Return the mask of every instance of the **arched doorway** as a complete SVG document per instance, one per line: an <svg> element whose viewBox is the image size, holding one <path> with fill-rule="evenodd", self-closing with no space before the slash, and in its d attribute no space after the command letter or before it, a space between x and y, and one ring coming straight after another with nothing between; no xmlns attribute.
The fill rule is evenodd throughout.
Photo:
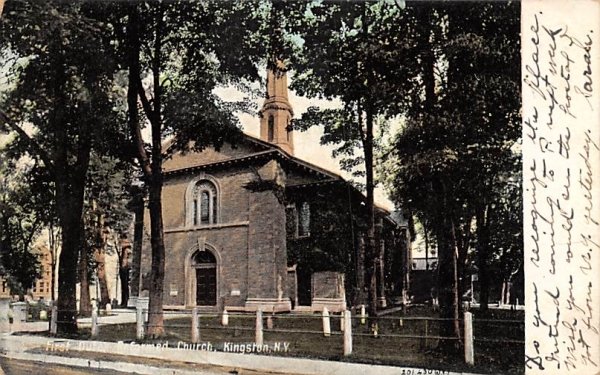
<svg viewBox="0 0 600 375"><path fill-rule="evenodd" d="M196 251L192 257L192 269L194 270L196 291L195 300L195 305L200 306L215 306L217 303L217 262L215 257L208 249L203 251Z"/></svg>

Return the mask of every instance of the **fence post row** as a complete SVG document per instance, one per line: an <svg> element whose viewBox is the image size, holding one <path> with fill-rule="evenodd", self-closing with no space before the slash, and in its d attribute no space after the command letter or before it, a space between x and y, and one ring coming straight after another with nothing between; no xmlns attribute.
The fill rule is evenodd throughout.
<svg viewBox="0 0 600 375"><path fill-rule="evenodd" d="M51 313L50 332L51 334L56 335L57 331L57 323L58 313L57 306L53 304Z"/></svg>
<svg viewBox="0 0 600 375"><path fill-rule="evenodd" d="M263 344L263 326L262 311L259 307L256 312L256 318L255 337L255 341L256 345L262 346Z"/></svg>
<svg viewBox="0 0 600 375"><path fill-rule="evenodd" d="M468 312L464 312L464 348L465 362L470 365L474 365L474 353L473 336L472 317L472 313Z"/></svg>
<svg viewBox="0 0 600 375"><path fill-rule="evenodd" d="M98 312L97 308L94 307L92 310L91 323L92 323L91 328L91 337L97 337L98 335Z"/></svg>
<svg viewBox="0 0 600 375"><path fill-rule="evenodd" d="M144 338L144 320L143 307L139 304L137 305L136 306L136 337L139 341L140 340Z"/></svg>
<svg viewBox="0 0 600 375"><path fill-rule="evenodd" d="M191 330L192 328L191 337L192 343L199 343L200 341L200 333L199 314L198 307L194 307L192 310L192 319Z"/></svg>
<svg viewBox="0 0 600 375"><path fill-rule="evenodd" d="M347 310L343 312L344 328L344 343L343 348L345 356L352 354L352 334L351 311Z"/></svg>

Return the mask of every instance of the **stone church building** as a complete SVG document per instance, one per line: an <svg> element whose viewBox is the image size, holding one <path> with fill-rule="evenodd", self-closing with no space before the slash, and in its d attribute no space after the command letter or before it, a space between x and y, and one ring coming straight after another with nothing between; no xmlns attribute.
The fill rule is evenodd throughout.
<svg viewBox="0 0 600 375"><path fill-rule="evenodd" d="M293 110L288 100L286 73L267 71L267 97L260 112L260 139L247 135L235 147L225 143L219 150L209 148L201 152L177 153L164 162L163 214L166 255L164 301L165 308L189 308L197 306L209 311L252 311L258 308L274 312L305 308L316 310L329 303L334 310L354 303L361 293L356 287L361 276L355 270L364 245L365 221L364 196L338 175L294 156L293 131L290 126ZM388 212L377 208L377 219L381 256L378 274L381 304L392 302L408 288L409 252L410 241L406 225L394 220ZM140 286L141 295L147 294L150 265L149 227L146 223L145 244L142 251ZM319 308L318 301L326 302Z"/></svg>

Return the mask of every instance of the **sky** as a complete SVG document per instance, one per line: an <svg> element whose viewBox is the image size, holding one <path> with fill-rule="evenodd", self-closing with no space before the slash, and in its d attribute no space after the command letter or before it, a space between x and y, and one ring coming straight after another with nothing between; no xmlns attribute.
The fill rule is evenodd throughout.
<svg viewBox="0 0 600 375"><path fill-rule="evenodd" d="M346 179L352 178L349 173L341 170L339 164L339 160L332 157L332 152L335 146L320 144L320 139L323 134L322 128L314 127L306 131L295 131L294 136L294 156L340 175ZM298 118L311 106L318 106L322 108L334 108L342 105L337 101L331 101L323 99L312 99L300 96L290 89L287 96L294 111L294 118ZM244 113L245 114L238 114L244 132L255 137L260 138L260 124L258 116ZM215 90L216 94L225 101L235 101L242 100L246 95L233 87L220 87ZM380 206L389 210L394 210L394 205L387 197L387 195L382 187L377 187L375 191L375 203ZM258 98L254 101L258 108L261 108L264 98ZM288 81L293 80L293 75L288 75Z"/></svg>

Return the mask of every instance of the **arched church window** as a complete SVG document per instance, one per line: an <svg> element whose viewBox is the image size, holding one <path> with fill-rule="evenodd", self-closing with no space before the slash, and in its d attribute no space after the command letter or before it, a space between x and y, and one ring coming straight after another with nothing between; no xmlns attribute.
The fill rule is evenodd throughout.
<svg viewBox="0 0 600 375"><path fill-rule="evenodd" d="M268 122L268 139L269 141L273 141L274 137L274 119L273 115L269 115Z"/></svg>
<svg viewBox="0 0 600 375"><path fill-rule="evenodd" d="M201 180L196 185L193 192L193 210L192 208L193 216L193 226L212 224L217 223L218 218L217 215L218 210L217 209L217 191L215 185L211 182L207 180Z"/></svg>

